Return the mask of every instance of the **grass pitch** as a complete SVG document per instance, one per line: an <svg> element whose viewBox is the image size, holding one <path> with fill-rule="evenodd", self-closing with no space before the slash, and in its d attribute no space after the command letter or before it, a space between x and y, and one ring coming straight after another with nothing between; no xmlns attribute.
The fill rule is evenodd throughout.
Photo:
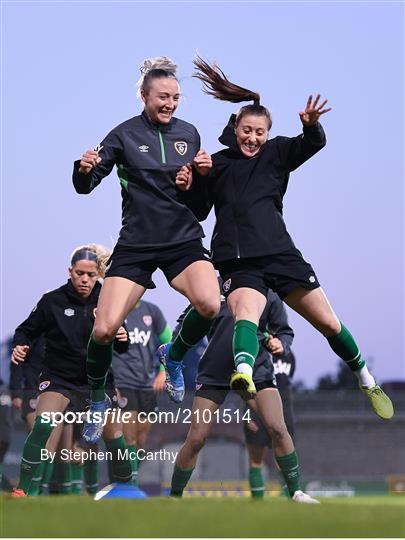
<svg viewBox="0 0 405 540"><path fill-rule="evenodd" d="M301 537L405 537L405 497L399 496L342 498L324 499L320 505L295 504L286 500L270 497L260 501L237 498L224 498L220 499L196 498L177 500L165 498L154 498L147 500L108 500L96 502L84 496L50 497L10 500L6 495L0 499L1 511L1 536L8 537Z"/></svg>

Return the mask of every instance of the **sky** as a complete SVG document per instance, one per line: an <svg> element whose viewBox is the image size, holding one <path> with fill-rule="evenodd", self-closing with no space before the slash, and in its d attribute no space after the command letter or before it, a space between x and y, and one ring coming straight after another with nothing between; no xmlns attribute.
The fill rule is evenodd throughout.
<svg viewBox="0 0 405 540"><path fill-rule="evenodd" d="M121 223L119 182L114 172L89 196L75 194L71 181L72 163L88 148L94 147L116 125L142 111L135 86L143 59L166 54L178 63L182 97L176 116L194 124L200 131L203 148L212 153L222 148L217 139L235 105L218 102L202 93L200 83L192 77L192 60L196 52L209 61L216 61L232 81L259 92L274 116L271 135L296 136L301 130L299 115L310 93L320 92L334 109L322 118L328 141L326 148L292 174L284 203L284 215L290 235L314 269L336 313L354 335L379 382L405 379L404 349L404 3L387 1L377 2L304 1L298 2L85 2L3 2L1 9L2 131L1 200L1 338L10 335L44 293L65 283L70 254L76 246L93 241L113 248ZM292 311L288 314L296 335L293 347L297 358L296 378L311 388L322 375L335 373L339 361L322 336ZM144 298L159 305L172 326L187 301L169 287L160 271L153 277L158 289L147 293ZM204 224L207 247L214 223L212 214Z"/></svg>

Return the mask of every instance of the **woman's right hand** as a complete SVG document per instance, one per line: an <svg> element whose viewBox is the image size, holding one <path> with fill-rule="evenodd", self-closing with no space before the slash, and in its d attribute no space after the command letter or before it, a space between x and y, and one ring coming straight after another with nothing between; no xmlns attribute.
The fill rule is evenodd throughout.
<svg viewBox="0 0 405 540"><path fill-rule="evenodd" d="M182 191L188 191L190 188L192 184L192 169L191 164L189 164L182 166L182 168L177 172L176 177L176 187Z"/></svg>
<svg viewBox="0 0 405 540"><path fill-rule="evenodd" d="M16 364L17 365L22 362L24 362L25 359L30 347L27 345L17 345L12 351L11 359L12 363Z"/></svg>
<svg viewBox="0 0 405 540"><path fill-rule="evenodd" d="M97 166L101 162L101 158L100 158L97 150L87 150L83 155L80 162L79 173L84 174L89 174L93 168Z"/></svg>

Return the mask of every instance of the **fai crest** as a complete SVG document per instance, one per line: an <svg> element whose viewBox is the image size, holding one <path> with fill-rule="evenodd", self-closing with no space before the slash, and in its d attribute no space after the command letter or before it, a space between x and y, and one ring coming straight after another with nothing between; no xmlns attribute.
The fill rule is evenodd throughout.
<svg viewBox="0 0 405 540"><path fill-rule="evenodd" d="M143 317L143 321L146 326L151 326L152 324L152 316L148 315L144 315Z"/></svg>
<svg viewBox="0 0 405 540"><path fill-rule="evenodd" d="M75 313L74 309L70 308L68 308L64 310L64 314L69 317L73 316Z"/></svg>
<svg viewBox="0 0 405 540"><path fill-rule="evenodd" d="M176 152L182 156L183 156L186 154L187 150L187 143L183 141L178 141L174 143L174 145Z"/></svg>

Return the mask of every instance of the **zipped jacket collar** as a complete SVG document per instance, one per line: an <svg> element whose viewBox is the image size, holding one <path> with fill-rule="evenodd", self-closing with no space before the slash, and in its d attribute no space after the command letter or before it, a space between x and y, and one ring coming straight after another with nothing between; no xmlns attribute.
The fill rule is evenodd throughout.
<svg viewBox="0 0 405 540"><path fill-rule="evenodd" d="M82 305L91 304L97 301L98 296L102 285L98 282L96 282L90 295L86 298L82 298L77 292L74 288L73 284L69 278L64 287L65 292L69 299L77 304Z"/></svg>
<svg viewBox="0 0 405 540"><path fill-rule="evenodd" d="M172 117L169 123L167 124L161 124L157 122L153 122L148 116L145 110L143 110L141 114L141 117L148 127L155 129L164 133L170 130L175 122L176 122L176 118Z"/></svg>

